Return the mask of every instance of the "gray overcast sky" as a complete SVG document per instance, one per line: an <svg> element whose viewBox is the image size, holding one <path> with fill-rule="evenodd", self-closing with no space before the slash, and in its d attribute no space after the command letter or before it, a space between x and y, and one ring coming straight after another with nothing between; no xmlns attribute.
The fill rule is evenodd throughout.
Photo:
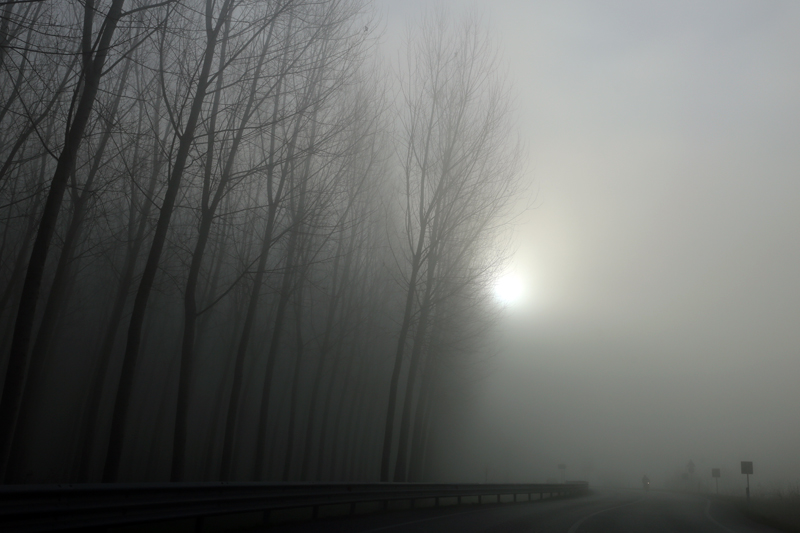
<svg viewBox="0 0 800 533"><path fill-rule="evenodd" d="M729 487L739 487L738 460L755 460L755 481L769 487L800 480L800 253L800 1L538 1L444 2L381 0L376 3L386 26L385 46L391 49L406 25L433 4L447 5L454 16L471 7L483 13L504 53L516 93L520 131L530 150L527 177L536 196L536 208L526 213L515 233L517 252L512 267L524 278L525 298L510 308L502 326L510 331L486 388L471 447L454 464L485 452L487 465L502 478L554 477L557 462L572 464L571 476L632 482L647 469L655 481L665 481L691 458L703 469L721 465Z"/></svg>

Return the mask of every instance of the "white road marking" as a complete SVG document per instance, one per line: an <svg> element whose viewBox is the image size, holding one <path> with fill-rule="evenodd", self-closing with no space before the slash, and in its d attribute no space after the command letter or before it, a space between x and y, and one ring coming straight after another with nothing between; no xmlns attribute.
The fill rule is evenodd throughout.
<svg viewBox="0 0 800 533"><path fill-rule="evenodd" d="M709 499L706 506L705 513L707 519L720 528L725 531L729 533L735 533L734 531L724 526L718 522L711 516L710 512L711 500Z"/></svg>
<svg viewBox="0 0 800 533"><path fill-rule="evenodd" d="M590 518L602 513L615 509L635 504L640 502L645 498L643 497L638 500L631 502L626 503L603 509L585 517L584 517L573 524L568 531L568 533L575 533L582 524L584 522Z"/></svg>

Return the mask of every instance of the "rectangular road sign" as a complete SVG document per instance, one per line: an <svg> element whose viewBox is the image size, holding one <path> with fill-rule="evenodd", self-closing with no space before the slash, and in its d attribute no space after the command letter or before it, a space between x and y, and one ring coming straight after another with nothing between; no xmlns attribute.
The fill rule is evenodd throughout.
<svg viewBox="0 0 800 533"><path fill-rule="evenodd" d="M742 461L741 464L741 473L743 474L747 474L752 475L753 473L753 463L750 461Z"/></svg>
<svg viewBox="0 0 800 533"><path fill-rule="evenodd" d="M718 468L712 468L712 478L719 478L720 476L720 469Z"/></svg>

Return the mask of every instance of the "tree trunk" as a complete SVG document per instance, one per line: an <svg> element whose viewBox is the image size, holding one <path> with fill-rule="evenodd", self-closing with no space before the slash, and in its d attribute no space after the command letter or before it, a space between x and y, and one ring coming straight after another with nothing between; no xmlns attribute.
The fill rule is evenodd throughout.
<svg viewBox="0 0 800 533"><path fill-rule="evenodd" d="M330 349L329 345L335 312L338 300L336 281L338 273L340 245L334 259L331 299L328 306L325 329L323 335L316 369L314 375L306 423L305 438L303 446L303 454L300 478L303 482L307 480L310 463L316 407L327 353Z"/></svg>
<svg viewBox="0 0 800 533"><path fill-rule="evenodd" d="M285 482L289 481L294 448L294 441L295 423L297 416L297 401L300 377L302 367L304 348L304 344L302 332L302 292L304 280L304 273L305 269L301 268L302 271L296 283L295 316L295 351L294 370L291 385L289 413L289 424L287 430L287 445L284 460L284 466L282 474L282 481Z"/></svg>
<svg viewBox="0 0 800 533"><path fill-rule="evenodd" d="M25 231L20 241L20 247L17 252L15 262L7 285L0 297L0 318L4 315L5 311L15 300L21 280L25 271L26 261L28 254L28 246L36 229L39 199L43 188L48 159L48 153L40 155L40 163L38 175L38 184L37 191L30 203L31 207L27 217ZM9 338L14 324L13 315L8 320L1 339L0 350L3 356L1 369L5 370L5 356ZM52 121L48 125L45 137L47 140L51 139L53 126Z"/></svg>
<svg viewBox="0 0 800 533"><path fill-rule="evenodd" d="M330 424L329 419L332 406L332 393L336 382L336 378L342 356L342 341L340 340L334 354L330 377L322 407L323 411L320 421L320 435L317 453L317 464L315 480L319 481L324 479L325 475L323 470L325 453L329 451L327 441L328 428Z"/></svg>
<svg viewBox="0 0 800 533"><path fill-rule="evenodd" d="M18 422L10 456L11 466L8 472L12 480L21 481L21 470L25 458L26 440L30 438L36 406L42 401L45 372L47 365L49 347L53 338L57 319L66 300L66 295L71 278L70 274L75 253L83 228L83 224L89 199L93 194L92 188L103 158L105 150L112 133L112 129L126 83L131 63L130 57L124 65L115 96L105 120L105 127L93 158L92 164L81 192L76 193L70 223L67 229L34 344L29 356L29 367L20 407Z"/></svg>
<svg viewBox="0 0 800 533"><path fill-rule="evenodd" d="M248 350L253 325L256 315L268 257L272 245L277 215L288 173L282 169L278 186L274 187L274 173L276 165L276 146L278 119L282 94L282 85L289 58L288 38L291 32L287 31L279 79L276 81L270 138L270 143L266 176L266 181L268 200L268 211L264 234L262 238L258 263L236 354L233 379L225 422L225 428L220 468L220 480L225 481L230 480L233 466L235 433L242 391L245 358ZM288 155L291 160L299 126L298 120L297 128L288 148ZM289 31L293 21L290 16Z"/></svg>
<svg viewBox="0 0 800 533"><path fill-rule="evenodd" d="M339 268L342 240L337 245L332 274L331 299L328 306L325 329L320 347L319 359L313 381L306 427L305 442L303 448L304 452L300 479L306 481L310 471L313 442L314 424L316 419L318 398L322 387L322 379L327 356L331 350L331 336L333 332L334 321L339 305L341 293L348 279L352 260L354 245L353 235L356 225L354 224L351 233L351 242L341 275L341 281L339 281ZM328 403L330 399L330 389L329 387L326 404L323 408L327 411ZM335 378L331 375L331 385ZM321 434L325 430L321 428ZM322 453L320 449L320 461ZM334 373L336 364L334 362Z"/></svg>
<svg viewBox="0 0 800 533"><path fill-rule="evenodd" d="M354 476L355 451L361 444L366 436L360 432L366 422L368 409L364 409L367 386L367 380L365 380L366 368L357 369L357 374L350 384L351 372L355 364L351 363L348 368L343 385L343 391L336 417L334 435L332 441L334 443L333 452L338 463L333 465L331 479L336 480L352 480ZM346 399L346 392L352 390L351 404L349 409L344 409ZM344 421L340 420L344 412L346 416ZM345 451L342 455L339 451L340 447ZM339 434L343 431L344 435L341 439ZM339 473L336 472L335 466L339 467Z"/></svg>
<svg viewBox="0 0 800 533"><path fill-rule="evenodd" d="M359 353L359 349L365 341L364 337L354 339L349 351L349 357L344 362L346 366L345 374L341 384L341 393L337 399L330 443L330 466L328 472L328 480L335 480L340 479L337 475L337 470L342 470L346 467L344 459L339 457L339 449L352 438L353 434L350 430L350 424L354 417L361 417L362 413L356 412L356 399L363 383L359 376L365 371L360 368L355 359L355 354ZM343 314L343 323L348 324L355 314L354 323L359 324L366 310L358 306L352 295ZM343 358L344 344L345 339L343 331L339 336L335 363L338 364ZM348 410L344 407L348 400L348 395L354 388L352 404L352 408ZM335 375L331 375L331 390L335 385ZM346 413L346 422L342 424L342 416ZM340 435L343 429L345 437L341 440ZM356 378L352 378L354 369L357 373ZM329 398L327 404L333 403Z"/></svg>
<svg viewBox="0 0 800 533"><path fill-rule="evenodd" d="M423 463L425 452L425 429L427 425L427 415L431 396L433 365L432 359L434 356L429 350L428 360L423 371L421 384L414 417L414 425L411 440L411 445L409 465L408 480L412 482L423 482L422 475Z"/></svg>
<svg viewBox="0 0 800 533"><path fill-rule="evenodd" d="M399 382L407 337L412 323L413 305L416 296L417 286L417 278L424 261L423 257L428 220L428 206L426 205L425 194L433 129L437 106L437 95L434 91L433 99L425 133L425 139L421 165L421 170L418 202L416 208L419 214L419 228L417 232L418 237L415 250L412 246L412 261L402 322L398 338L391 380L383 440L380 480L384 482L389 481L391 462L391 456L394 422ZM411 240L411 197L407 196L407 230ZM410 195L410 162L407 162L406 174L407 194ZM412 158L409 154L409 159L416 159L416 153Z"/></svg>
<svg viewBox="0 0 800 533"><path fill-rule="evenodd" d="M176 199L187 161L199 115L206 95L211 67L221 25L227 17L233 0L225 0L216 26L211 30L207 30L207 40L202 68L197 83L197 89L184 130L180 137L179 147L160 211L152 243L135 299L130 321L122 367L122 372L115 399L108 449L103 475L103 482L116 482L121 461L125 426L128 414L128 407L133 388L133 382L141 339L142 326L149 296L154 280ZM212 13L206 12L207 28L211 26L210 20ZM207 9L211 9L212 3L207 3Z"/></svg>
<svg viewBox="0 0 800 533"><path fill-rule="evenodd" d="M52 239L68 178L74 167L75 159L93 108L112 38L121 15L124 0L113 0L104 20L96 52L93 58L90 46L92 39L92 21L95 9L93 0L86 0L85 5L84 43L90 43L84 47L84 69L81 76L83 87L74 116L66 135L64 145L58 160L31 253L21 295L0 407L0 476L4 479L23 391L28 363L28 353L38 299L50 243Z"/></svg>
<svg viewBox="0 0 800 533"><path fill-rule="evenodd" d="M258 307L258 302L265 274L267 257L272 244L274 221L276 214L276 209L271 205L269 211L258 264L239 341L235 359L233 379L226 417L220 469L220 479L227 482L231 479L233 463L233 450L237 420L242 390L244 374L244 364L254 321Z"/></svg>
<svg viewBox="0 0 800 533"><path fill-rule="evenodd" d="M412 267L407 289L406 299L402 321L395 352L394 362L390 384L389 395L384 431L381 465L380 481L385 482L389 481L389 472L391 464L391 455L394 424L398 388L407 337L412 323L413 304L415 299L417 279L419 273L424 237L424 229L422 227L416 252L412 260Z"/></svg>
<svg viewBox="0 0 800 533"><path fill-rule="evenodd" d="M281 335L287 307L292 291L292 282L296 249L298 237L298 229L296 225L296 221L292 221L292 228L290 232L282 281L271 338L267 355L267 363L262 390L258 423L254 472L255 480L259 480L263 474L266 442L267 423L269 412L269 404L272 380L278 349L280 345Z"/></svg>
<svg viewBox="0 0 800 533"><path fill-rule="evenodd" d="M216 124L224 77L223 69L226 61L227 40L230 27L229 20L225 24L225 32L220 49L219 67L208 129L208 146L205 156L205 166L200 226L196 243L191 259L184 295L184 325L179 364L178 393L174 427L170 481L174 482L183 481L187 434L189 401L194 359L194 346L196 335L197 311L197 285L205 251L218 204L221 199L227 185L227 173L222 175L213 200L209 205L209 199L216 138ZM229 155L229 164L233 161L238 143L234 142ZM240 140L241 136L237 135L236 141Z"/></svg>
<svg viewBox="0 0 800 533"><path fill-rule="evenodd" d="M159 92L155 105L155 111L152 153L153 159L142 208L136 224L135 187L131 177L131 202L128 228L137 228L126 249L123 265L103 338L96 357L96 367L91 379L88 395L84 405L85 413L80 433L80 456L77 469L79 482L89 482L91 474L91 459L98 429L103 391L109 378L108 374L119 327L133 281L140 250L143 245L153 198L160 173L164 162L159 145L162 96ZM163 145L166 139L161 139Z"/></svg>
<svg viewBox="0 0 800 533"><path fill-rule="evenodd" d="M424 296L420 305L420 313L414 339L410 361L403 406L397 456L395 468L394 481L407 481L407 458L410 421L415 389L415 383L421 356L426 339L432 307L432 294L435 281L436 263L436 258L435 244L431 244L433 249L429 252ZM439 219L434 217L432 234L436 236L437 232Z"/></svg>

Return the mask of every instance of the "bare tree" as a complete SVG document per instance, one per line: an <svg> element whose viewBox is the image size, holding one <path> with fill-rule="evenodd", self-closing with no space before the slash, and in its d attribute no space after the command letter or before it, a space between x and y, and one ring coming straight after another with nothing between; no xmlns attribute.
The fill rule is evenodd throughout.
<svg viewBox="0 0 800 533"><path fill-rule="evenodd" d="M20 421L16 429L11 454L11 462L18 466L23 464L22 454L29 436L25 426L32 423L33 404L43 397L41 388L49 347L53 337L57 319L67 297L67 292L74 278L70 275L75 268L74 262L76 250L80 241L89 202L95 195L95 182L117 119L118 108L126 86L132 60L128 58L124 63L117 87L107 112L102 118L103 130L93 155L93 159L85 180L80 189L71 186L73 197L70 221L62 243L58 261L50 286L36 338L29 356L29 368L19 415Z"/></svg>
<svg viewBox="0 0 800 533"><path fill-rule="evenodd" d="M465 260L479 249L465 246L460 243L476 243L497 224L514 184L514 146L507 137L508 100L488 37L476 20L468 18L458 25L449 22L446 13L440 12L424 21L419 36L409 36L409 55L404 75L401 117L402 169L405 180L404 237L404 277L405 305L395 352L385 424L381 465L381 480L389 481L394 440L395 414L403 360L413 330L411 355L407 374L394 475L394 481L404 481L407 475L408 443L416 378L429 329L433 299L442 276L437 270L438 257L460 247Z"/></svg>
<svg viewBox="0 0 800 533"><path fill-rule="evenodd" d="M217 83L210 115L205 158L199 228L197 239L190 263L184 297L184 329L181 353L181 362L171 478L175 481L182 479L187 433L187 422L196 330L197 312L196 294L201 265L209 239L211 226L216 216L218 206L228 192L234 172L234 166L243 137L256 110L270 95L270 89L261 95L258 89L262 81L262 71L273 41L272 36L276 20L287 8L289 4L285 2L273 7L274 11L265 14L254 30L255 37L267 32L255 59L255 69L251 72L245 71L250 80L248 84L242 83L246 88L245 105L237 124L233 128L233 138L227 152L221 173L216 183L212 183L212 170L214 166L214 146L216 142L216 123L224 76L221 68L217 75ZM227 62L226 47L230 23L226 23L226 35L222 41L219 63L223 65Z"/></svg>
<svg viewBox="0 0 800 533"><path fill-rule="evenodd" d="M106 13L98 35L94 36L94 19L96 12L94 0L86 0L84 7L84 15L81 52L82 56L82 67L79 84L73 98L74 113L66 129L64 145L55 171L50 183L50 189L39 223L39 227L32 249L22 290L10 352L9 362L0 406L0 474L5 475L19 408L23 393L28 360L28 353L39 293L50 243L54 232L64 192L90 117L117 25L122 15L123 0L113 0Z"/></svg>
<svg viewBox="0 0 800 533"><path fill-rule="evenodd" d="M135 368L138 356L145 311L168 230L175 203L194 138L195 131L211 80L211 71L222 30L235 5L235 0L224 0L215 14L213 3L207 3L204 15L206 40L201 59L200 74L193 86L194 92L186 119L185 126L181 128L174 114L172 120L179 142L150 249L136 296L129 325L121 378L117 389L107 454L103 476L103 481L112 482L117 480L122 453L122 449Z"/></svg>
<svg viewBox="0 0 800 533"><path fill-rule="evenodd" d="M440 439L434 428L459 406L485 350L479 335L491 315L484 295L497 260L495 237L514 177L514 150L507 134L508 99L486 36L474 20L455 25L442 16L429 18L409 41L408 59L393 106L385 93L386 78L367 3L360 0L130 0L90 0L86 2L11 2L0 5L0 371L4 375L0 414L2 478L13 482L138 481L157 479L393 480L424 479Z"/></svg>

